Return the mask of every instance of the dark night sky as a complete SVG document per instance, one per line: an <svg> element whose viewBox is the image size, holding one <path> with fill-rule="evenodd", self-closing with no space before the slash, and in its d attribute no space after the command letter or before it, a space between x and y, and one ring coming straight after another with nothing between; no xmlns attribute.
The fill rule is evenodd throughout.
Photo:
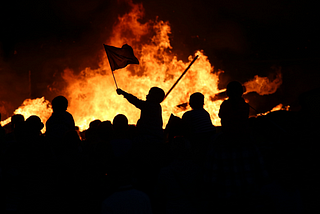
<svg viewBox="0 0 320 214"><path fill-rule="evenodd" d="M200 0L181 1L169 0L153 1L142 1L146 12L145 20L152 19L158 16L160 20L169 21L172 29L171 41L174 50L182 60L186 60L187 56L202 48L215 68L226 71L221 76L220 88L224 88L232 78L244 82L256 75L267 76L272 72L271 66L282 66L283 84L276 94L263 98L253 95L259 101L256 107L263 111L271 109L265 102L281 103L295 105L295 100L300 93L314 88L319 87L319 34L317 29L319 25L319 8L317 4L305 1L265 0L256 1L250 0L239 1L233 0L204 1ZM86 67L96 67L99 60L95 54L100 50L104 41L108 38L112 25L118 15L130 10L125 1L116 1L94 0L89 1L79 0L64 1L60 0L53 0L43 1L37 0L23 1L13 0L7 3L2 3L0 15L1 24L0 47L0 106L6 105L6 109L13 110L21 104L23 100L31 96L28 89L28 72L32 71L33 90L31 95L33 98L45 95L50 100L58 91L50 92L46 86L50 85L59 88L59 73L68 66L78 72Z"/></svg>

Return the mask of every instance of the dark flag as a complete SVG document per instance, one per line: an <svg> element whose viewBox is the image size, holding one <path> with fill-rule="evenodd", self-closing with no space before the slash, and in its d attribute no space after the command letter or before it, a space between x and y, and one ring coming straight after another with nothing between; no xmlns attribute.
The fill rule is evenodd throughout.
<svg viewBox="0 0 320 214"><path fill-rule="evenodd" d="M124 44L121 49L113 46L105 45L104 45L106 52L110 65L112 71L114 71L114 70L126 67L129 64L139 64L139 62L137 58L134 55L132 47L126 44Z"/></svg>

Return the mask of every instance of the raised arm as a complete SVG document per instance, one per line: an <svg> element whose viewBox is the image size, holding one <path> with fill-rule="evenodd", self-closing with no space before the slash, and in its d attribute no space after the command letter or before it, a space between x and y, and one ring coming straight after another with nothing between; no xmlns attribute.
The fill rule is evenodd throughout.
<svg viewBox="0 0 320 214"><path fill-rule="evenodd" d="M118 88L116 91L118 95L123 95L124 97L125 98L132 104L136 107L140 109L143 108L144 104L145 101L143 101L139 99L135 96L122 90L123 89Z"/></svg>

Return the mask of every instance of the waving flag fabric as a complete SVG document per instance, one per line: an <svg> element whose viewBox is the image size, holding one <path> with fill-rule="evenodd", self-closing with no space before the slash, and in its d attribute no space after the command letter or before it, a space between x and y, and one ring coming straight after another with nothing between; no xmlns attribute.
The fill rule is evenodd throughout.
<svg viewBox="0 0 320 214"><path fill-rule="evenodd" d="M112 71L114 71L114 70L126 67L129 64L139 64L139 62L137 58L134 55L132 47L126 44L124 44L121 49L113 46L105 45L104 45L107 55L110 65Z"/></svg>

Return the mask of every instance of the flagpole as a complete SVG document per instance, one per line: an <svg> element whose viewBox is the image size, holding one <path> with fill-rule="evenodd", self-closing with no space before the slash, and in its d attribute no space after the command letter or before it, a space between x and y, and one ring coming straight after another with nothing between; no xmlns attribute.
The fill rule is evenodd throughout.
<svg viewBox="0 0 320 214"><path fill-rule="evenodd" d="M191 66L199 56L200 55L197 55L185 70L179 78L170 89L166 94L164 100L168 95L170 93L180 80L185 74L189 69Z"/></svg>
<svg viewBox="0 0 320 214"><path fill-rule="evenodd" d="M118 87L114 73L114 70L125 67L129 64L139 64L139 63L138 59L134 56L132 47L126 44L124 44L121 48L113 47L115 46L110 46L103 44L106 52L109 63L112 73L113 78L117 89L118 89ZM119 62L120 60L120 64L118 64Z"/></svg>
<svg viewBox="0 0 320 214"><path fill-rule="evenodd" d="M111 69L113 77L116 87L118 90L118 86L115 78L114 73L112 70L113 69ZM110 67L111 67L111 66L110 65Z"/></svg>

